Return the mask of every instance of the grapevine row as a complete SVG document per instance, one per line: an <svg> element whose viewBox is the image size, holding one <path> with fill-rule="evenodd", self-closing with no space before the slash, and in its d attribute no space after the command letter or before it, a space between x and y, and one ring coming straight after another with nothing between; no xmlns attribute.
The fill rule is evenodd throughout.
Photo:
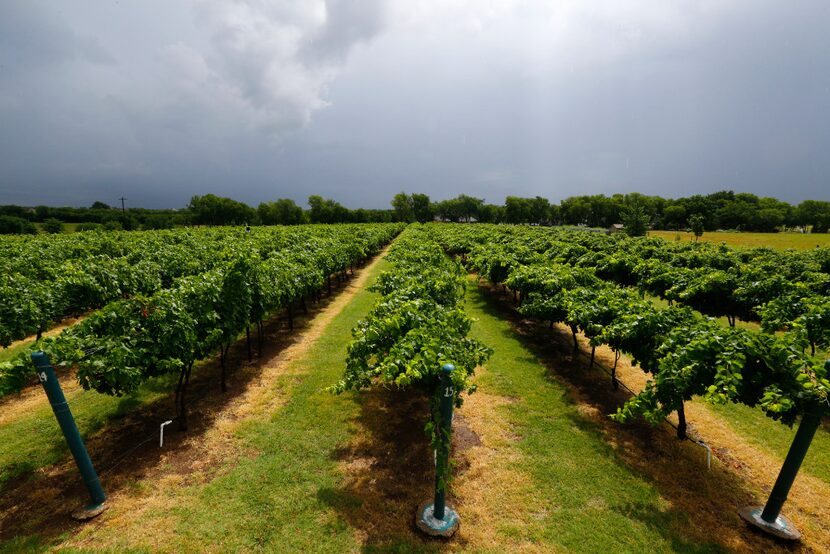
<svg viewBox="0 0 830 554"><path fill-rule="evenodd" d="M505 271L495 260L502 257L506 263L554 262L593 269L602 279L626 286L636 286L642 295L648 293L674 303L681 303L712 317L726 316L733 328L737 319L760 322L766 331L790 330L802 334L811 352L830 346L830 249L826 248L805 252L793 251L781 252L763 248L736 250L704 243L672 243L659 239L638 238L631 239L594 233L523 227L490 226L486 239L469 231L460 231L461 242L468 241L471 257L476 257L476 247L484 252L496 271ZM452 237L447 248L453 250Z"/></svg>
<svg viewBox="0 0 830 554"><path fill-rule="evenodd" d="M553 260L569 259L553 251L546 251L526 238L536 230L508 232L501 228L484 226L466 227L434 226L433 232L449 250L463 257L471 268L495 284L503 284L515 291L521 313L546 321L563 323L572 330L576 349L576 334L581 331L590 341L593 348L604 343L615 351L628 353L641 368L653 376L642 392L628 401L613 417L623 422L642 415L651 422L660 422L670 413L677 410L681 421L679 435L685 435L683 402L697 395L718 402L738 402L751 406L759 406L769 416L790 425L818 403L827 403L830 386L824 366L805 352L806 335L796 331L774 334L733 327L727 328L683 305L657 309L632 289L600 277L600 271L574 257L571 264ZM554 243L564 248L581 240L575 232L572 241Z"/></svg>
<svg viewBox="0 0 830 554"><path fill-rule="evenodd" d="M224 389L224 363L228 348L252 323L261 330L262 321L271 313L286 309L323 289L333 273L340 272L376 253L400 231L401 226L393 224L324 226L294 230L290 245L283 244L269 252L259 246L259 239L241 240L225 251L213 269L200 274L179 278L170 288L113 302L55 337L41 340L35 347L44 350L56 365L77 367L77 377L83 388L113 395L128 394L149 378L169 373L178 373L177 407L181 425L186 425L186 407L184 396L194 363L219 351L222 364L222 381ZM0 393L20 389L32 374L28 353L23 353L12 362L0 365Z"/></svg>
<svg viewBox="0 0 830 554"><path fill-rule="evenodd" d="M9 247L0 258L0 346L8 346L12 341L35 335L40 338L40 334L62 318L102 307L115 300L140 295L149 295L172 286L179 277L201 274L232 258L239 245L253 246L263 259L275 251L291 245L298 237L312 236L318 232L303 228L257 228L247 234L239 228L139 232L84 233L62 236L36 237L27 242L0 237L0 243Z"/></svg>
<svg viewBox="0 0 830 554"><path fill-rule="evenodd" d="M381 297L368 316L353 329L353 339L348 348L346 370L343 380L331 388L335 392L364 389L374 386L404 388L417 388L429 394L432 417L426 427L435 447L443 438L437 433L438 387L442 366L449 363L455 366L452 376L455 404L461 406L461 393L472 393L475 387L470 381L475 369L490 356L491 350L468 336L472 322L463 309L467 275L459 263L447 257L442 248L421 225L409 227L394 244L387 258L392 264L392 270L383 272L371 289L380 293Z"/></svg>

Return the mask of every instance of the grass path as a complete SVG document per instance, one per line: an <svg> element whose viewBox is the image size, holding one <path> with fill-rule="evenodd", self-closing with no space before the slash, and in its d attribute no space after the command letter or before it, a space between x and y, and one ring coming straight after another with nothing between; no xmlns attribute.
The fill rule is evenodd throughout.
<svg viewBox="0 0 830 554"><path fill-rule="evenodd" d="M454 491L462 497L462 513L466 513L475 529L470 531L486 551L655 552L713 552L720 547L683 533L689 519L635 469L626 465L607 441L592 412L574 398L568 386L553 377L547 366L514 330L496 305L482 290L470 284L467 311L476 321L472 334L496 350L477 380L480 388L461 411L474 430L482 435L483 451L466 474L456 482Z"/></svg>

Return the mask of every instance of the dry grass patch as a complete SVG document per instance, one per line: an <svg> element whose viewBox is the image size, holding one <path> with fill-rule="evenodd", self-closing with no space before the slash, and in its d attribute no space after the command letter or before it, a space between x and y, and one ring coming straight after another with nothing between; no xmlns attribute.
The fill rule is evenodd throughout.
<svg viewBox="0 0 830 554"><path fill-rule="evenodd" d="M535 528L556 509L544 506L528 512L527 507L537 493L532 477L516 468L522 454L514 447L521 438L505 413L505 408L516 403L516 399L479 391L465 399L464 405L459 412L463 414L463 421L482 443L461 454L467 466L466 471L455 478L452 487L457 500L457 507L463 518L459 534L474 550L521 552L550 552L550 545L542 545L520 539L533 533L529 529L518 530L523 527ZM503 533L505 521L512 527L510 536ZM455 422L454 438L464 433ZM479 376L487 372L485 368L478 368ZM454 443L453 457L460 453Z"/></svg>

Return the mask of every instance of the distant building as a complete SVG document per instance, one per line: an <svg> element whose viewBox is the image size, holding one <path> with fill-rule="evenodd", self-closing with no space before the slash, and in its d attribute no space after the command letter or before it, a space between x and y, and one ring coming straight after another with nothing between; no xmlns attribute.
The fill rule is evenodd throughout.
<svg viewBox="0 0 830 554"><path fill-rule="evenodd" d="M609 234L613 234L625 232L625 228L623 224L619 223L615 223L615 224L610 225L607 230L608 235Z"/></svg>

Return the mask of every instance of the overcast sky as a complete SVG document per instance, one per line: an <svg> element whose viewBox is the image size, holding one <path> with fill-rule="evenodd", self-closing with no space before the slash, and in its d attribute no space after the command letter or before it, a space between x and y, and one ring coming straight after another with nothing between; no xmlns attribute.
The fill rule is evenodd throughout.
<svg viewBox="0 0 830 554"><path fill-rule="evenodd" d="M182 207L192 195L213 192L252 204L287 196L304 204L308 194L323 194L351 207L386 207L396 191L425 192L435 200L466 193L500 204L506 195L544 196L556 201L572 195L638 191L672 197L730 189L797 202L809 198L830 200L830 1L765 0L655 1L318 0L72 1L0 0L0 204L88 205L97 199L114 205L124 195L129 206Z"/></svg>

